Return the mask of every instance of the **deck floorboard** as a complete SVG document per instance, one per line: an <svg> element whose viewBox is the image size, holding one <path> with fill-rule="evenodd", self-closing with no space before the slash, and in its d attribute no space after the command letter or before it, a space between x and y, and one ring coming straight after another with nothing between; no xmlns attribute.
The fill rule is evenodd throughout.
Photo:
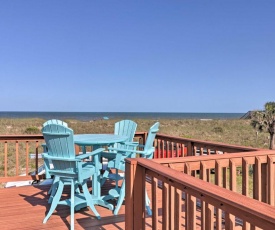
<svg viewBox="0 0 275 230"><path fill-rule="evenodd" d="M42 222L49 207L47 201L48 197L47 192L50 186L48 185L34 185L32 186L27 186L7 188L0 189L0 222L1 230L22 229L34 230L41 229L68 229L70 225L70 211L68 206L59 205L56 210L45 225ZM101 216L101 220L97 220L93 212L86 208L80 210L75 213L75 229L83 229L118 230L125 229L125 205L122 205L119 213L117 216L113 215L112 211L96 205L97 210ZM102 193L105 195L112 184L108 184L102 189ZM69 195L69 187L65 187L63 198ZM149 229L150 224L147 222Z"/></svg>
<svg viewBox="0 0 275 230"><path fill-rule="evenodd" d="M70 211L68 206L59 205L53 214L49 219L46 224L42 223L46 213L49 208L47 192L51 186L47 185L34 185L32 186L26 186L0 189L0 222L1 230L5 230L20 229L25 230L50 229L54 230L65 229L69 229L70 225ZM75 213L75 229L121 230L125 229L125 205L123 204L117 216L113 215L112 211L100 206L95 206L101 217L99 221L90 209L84 208L76 212ZM162 229L162 190L158 187L157 192L158 220L158 229ZM181 229L185 229L184 199L182 201L182 211L180 223ZM152 229L152 219L150 216L146 216L146 229ZM102 190L102 195L107 194L107 191L114 185L110 183L106 183ZM200 212L198 209L197 216L197 229L201 229L200 222ZM69 194L70 188L65 186L65 188L62 196L65 198ZM146 183L149 198L151 198L151 183ZM89 187L91 192L91 184L89 183Z"/></svg>

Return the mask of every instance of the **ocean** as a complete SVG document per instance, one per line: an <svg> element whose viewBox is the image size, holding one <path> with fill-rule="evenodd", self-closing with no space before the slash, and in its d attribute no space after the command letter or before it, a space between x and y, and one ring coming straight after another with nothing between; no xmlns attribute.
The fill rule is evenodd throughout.
<svg viewBox="0 0 275 230"><path fill-rule="evenodd" d="M239 119L246 113L175 113L153 112L12 112L6 111L8 112L0 112L0 118L32 118L55 119L75 119L85 121L95 120L102 119L156 119L154 120L161 119Z"/></svg>

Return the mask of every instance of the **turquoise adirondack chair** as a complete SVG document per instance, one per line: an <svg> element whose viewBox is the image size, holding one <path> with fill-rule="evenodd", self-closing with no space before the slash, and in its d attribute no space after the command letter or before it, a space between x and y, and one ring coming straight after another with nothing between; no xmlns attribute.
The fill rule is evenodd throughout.
<svg viewBox="0 0 275 230"><path fill-rule="evenodd" d="M114 132L115 135L127 136L129 138L125 141L128 142L132 142L136 131L137 125L134 121L130 120L122 120L120 121L115 123L115 127ZM114 159L115 155L116 154L112 154L112 152L115 153L115 151L108 151L108 152L101 153L103 157L109 159ZM111 147L116 148L121 148L122 143L116 143Z"/></svg>
<svg viewBox="0 0 275 230"><path fill-rule="evenodd" d="M100 215L96 210L87 186L87 180L100 168L91 163L82 161L92 156L95 157L105 149L100 148L91 152L76 156L75 152L73 136L74 135L73 130L62 124L54 124L49 121L43 128L42 131L48 151L42 155L45 161L51 161L53 166L52 168L48 167L48 164L45 165L49 174L59 178L57 182L57 189L52 201L51 206L42 223L46 223L58 205L66 205L70 206L71 220L71 229L74 229L74 211L77 206L83 206L83 204L89 206L97 218L100 219ZM70 184L71 188L71 194L69 199L64 200L60 200L64 188L64 184ZM75 186L82 186L83 193L75 192Z"/></svg>
<svg viewBox="0 0 275 230"><path fill-rule="evenodd" d="M125 141L128 142L132 142L136 131L137 125L134 121L130 120L122 120L120 121L115 123L115 125L114 134L123 136L127 136L129 138ZM103 157L107 159L108 159L108 161L115 159L116 155L116 151L114 150L109 150L108 152L104 152L100 155ZM119 149L124 148L125 145L122 143L115 143L112 147L115 149ZM101 182L101 186L104 184L107 177L106 174L109 174L110 172L108 168L108 166L105 171L105 176L106 177L103 177ZM118 170L116 170L116 172L115 177L113 174L113 179L117 180L116 181L116 186L120 178L116 176L118 176Z"/></svg>
<svg viewBox="0 0 275 230"><path fill-rule="evenodd" d="M114 169L120 170L125 172L125 161L124 159L128 157L135 157L137 153L138 154L143 158L152 159L155 148L153 147L155 137L159 129L159 122L156 122L149 130L145 145L138 145L138 147L143 150L136 150L137 145L136 143L128 144L130 143L125 143L123 147L124 148L117 149L119 148L109 148L110 151L116 151L116 158L108 162L108 168L109 170ZM110 190L108 195L104 198L104 200L115 199L117 199L117 204L113 214L117 215L122 204L125 196L125 179L126 178L122 177L123 180L120 188L116 186L116 187ZM150 200L146 191L146 207L148 215L152 215L152 212L150 208ZM104 173L102 177L107 177L109 179L113 179L108 177L108 175Z"/></svg>
<svg viewBox="0 0 275 230"><path fill-rule="evenodd" d="M57 189L59 178L60 177L54 177L53 180L52 186L50 188L48 192L48 195L50 195L50 197L48 201L48 203L51 203ZM52 119L47 121L43 124L43 128L44 127L49 124L60 124L66 127L68 127L68 124L66 122L56 119ZM46 159L44 159L45 173L46 179L51 179L53 175L50 175L48 171L48 168L50 168L52 163ZM46 144L47 143L43 143L42 145L44 154L45 153L49 152L48 151Z"/></svg>
<svg viewBox="0 0 275 230"><path fill-rule="evenodd" d="M137 125L134 121L130 120L123 120L115 123L115 127L114 134L123 136L127 136L129 138L125 141L129 142L132 142L135 135L136 130L137 126ZM114 148L121 148L122 143L115 143L113 147Z"/></svg>

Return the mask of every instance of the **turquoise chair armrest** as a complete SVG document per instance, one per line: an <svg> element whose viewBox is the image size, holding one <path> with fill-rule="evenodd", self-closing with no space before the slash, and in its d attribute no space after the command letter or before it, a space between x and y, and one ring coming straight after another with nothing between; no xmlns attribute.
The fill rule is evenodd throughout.
<svg viewBox="0 0 275 230"><path fill-rule="evenodd" d="M127 149L127 151L131 149L134 150L135 150L139 143L137 142L125 142L120 144L122 145L120 146L123 146L123 148L118 148L108 147L108 150L126 151Z"/></svg>
<svg viewBox="0 0 275 230"><path fill-rule="evenodd" d="M76 156L76 159L78 159L82 160L91 156L97 155L106 149L102 148L100 148L95 150L94 151L83 154Z"/></svg>
<svg viewBox="0 0 275 230"><path fill-rule="evenodd" d="M141 151L132 149L128 149L114 148L107 148L110 150L119 152L123 154L123 152L130 152L135 153L144 154L144 151Z"/></svg>
<svg viewBox="0 0 275 230"><path fill-rule="evenodd" d="M80 161L80 159L72 158L57 157L55 157L51 156L46 153L43 153L42 156L44 159L52 160L61 161L71 161L73 162Z"/></svg>
<svg viewBox="0 0 275 230"><path fill-rule="evenodd" d="M143 151L131 149L127 149L113 148L107 148L113 151L116 151L121 153L126 152L133 152L131 153L141 154L146 156L152 154L154 152L155 148L153 146L149 151L147 150L148 151Z"/></svg>
<svg viewBox="0 0 275 230"><path fill-rule="evenodd" d="M137 142L123 142L125 143L121 143L121 145L133 146L137 146L140 144Z"/></svg>
<svg viewBox="0 0 275 230"><path fill-rule="evenodd" d="M47 152L47 148L46 143L42 143L41 145L43 149L43 152Z"/></svg>
<svg viewBox="0 0 275 230"><path fill-rule="evenodd" d="M146 145L139 144L138 147L140 148L144 148L145 146Z"/></svg>

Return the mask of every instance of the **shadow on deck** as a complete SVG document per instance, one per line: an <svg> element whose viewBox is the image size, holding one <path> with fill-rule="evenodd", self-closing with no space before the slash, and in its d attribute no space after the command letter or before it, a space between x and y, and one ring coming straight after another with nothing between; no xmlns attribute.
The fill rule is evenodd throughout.
<svg viewBox="0 0 275 230"><path fill-rule="evenodd" d="M0 189L0 223L1 229L52 229L69 229L70 223L70 211L68 206L59 205L56 210L45 225L42 222L49 207L47 202L48 198L47 192L49 189L50 185L34 185L32 186L25 186ZM125 205L122 206L118 215L113 215L112 211L96 205L97 210L101 216L101 220L97 220L93 212L86 208L80 210L75 213L75 229L98 229L102 230L125 229ZM106 185L102 190L102 194L106 194L111 184L106 183ZM65 198L69 193L69 187L65 187L63 197ZM151 228L151 224L147 223L148 230ZM149 222L151 222L151 218L148 216Z"/></svg>

